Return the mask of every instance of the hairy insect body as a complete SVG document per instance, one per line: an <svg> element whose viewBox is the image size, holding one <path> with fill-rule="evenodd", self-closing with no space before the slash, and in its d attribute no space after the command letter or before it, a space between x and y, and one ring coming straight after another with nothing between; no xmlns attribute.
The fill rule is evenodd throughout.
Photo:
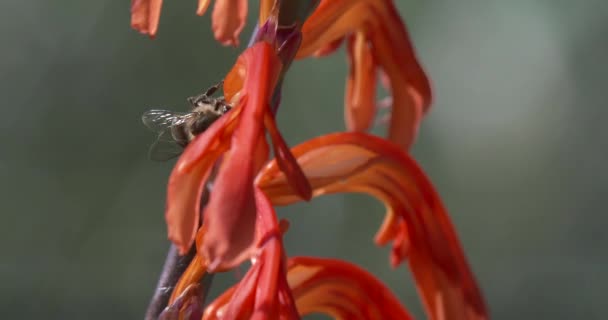
<svg viewBox="0 0 608 320"><path fill-rule="evenodd" d="M193 109L189 112L177 112L165 110L150 110L144 113L142 117L143 123L153 131L157 132L159 135L157 139L150 149L150 159L162 161L170 159L179 155L187 145L191 141L199 134L203 132L207 129L220 117L231 110L231 106L221 97L216 99L210 96L222 85L220 84L211 88L204 93L197 96L188 98L188 102L192 105Z"/></svg>

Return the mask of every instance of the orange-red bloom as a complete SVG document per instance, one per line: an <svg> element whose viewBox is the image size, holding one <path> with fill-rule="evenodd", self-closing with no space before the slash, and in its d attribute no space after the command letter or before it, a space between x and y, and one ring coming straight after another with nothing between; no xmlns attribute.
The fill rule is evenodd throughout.
<svg viewBox="0 0 608 320"><path fill-rule="evenodd" d="M238 38L245 24L247 15L247 0L216 0L212 15L212 29L215 37L221 44L226 45L238 46L239 42ZM131 27L143 34L147 34L154 38L157 32L162 5L162 0L131 0ZM210 4L211 0L199 0L196 13L200 16L204 14Z"/></svg>
<svg viewBox="0 0 608 320"><path fill-rule="evenodd" d="M379 74L388 78L387 88L392 94L392 114L389 125L389 138L407 149L414 140L422 117L430 105L431 99L431 91L429 81L417 60L406 29L394 5L392 0L322 0L311 16L307 19L302 28L303 41L296 58L302 58L329 54L339 47L343 40L347 39L350 70L347 78L345 102L345 117L347 128L352 131L365 131L371 126L376 112L376 82Z"/></svg>
<svg viewBox="0 0 608 320"><path fill-rule="evenodd" d="M241 54L235 66L225 79L225 95L227 100L234 103L234 108L191 142L177 162L169 179L166 214L169 237L176 245L182 254L189 250L199 226L201 193L215 163L221 159L212 194L203 214L204 218L205 241L199 252L207 259L209 269L233 267L248 257L254 243L255 208L253 181L255 175L268 156L268 146L265 139L265 131L269 132L280 165L290 178L292 189L306 199L310 197L310 188L279 132L269 107L269 98L272 94L281 68L281 64L272 45L261 41Z"/></svg>
<svg viewBox="0 0 608 320"><path fill-rule="evenodd" d="M343 133L319 137L292 148L293 153L313 188L313 196L342 192L362 192L375 196L385 203L387 211L383 224L375 238L376 244L383 245L393 241L391 262L394 267L406 258L414 275L418 289L431 319L487 319L487 311L483 299L471 272L451 222L433 186L413 159L395 145L379 138L359 133ZM298 197L288 189L285 175L279 171L276 163L272 162L257 176L256 183L268 196L275 205L286 205L299 201Z"/></svg>
<svg viewBox="0 0 608 320"><path fill-rule="evenodd" d="M259 189L256 193L256 201L258 212L257 229L259 238L258 251L252 257L252 266L238 284L229 289L216 299L205 309L203 319L298 319L302 316L313 313L325 313L337 319L412 319L408 313L390 291L371 274L351 264L333 259L324 259L309 257L293 257L286 262L284 250L281 238L286 229L286 225L277 223L276 214L269 200ZM176 314L198 309L196 304L186 305L202 274L204 264L198 256L192 263L176 287L169 310Z"/></svg>
<svg viewBox="0 0 608 320"><path fill-rule="evenodd" d="M383 201L387 208L385 220L376 236L376 244L383 245L393 241L391 260L393 267L407 260L430 319L487 319L488 315L484 300L469 267L451 222L433 186L412 158L396 145L376 137L360 133L338 133L313 139L291 149L312 187L314 196L342 192L365 192ZM298 258L285 265L281 235L286 229L278 224L271 205L286 205L299 201L300 197L291 188L287 177L279 168L278 161L272 160L260 171L255 180L258 189L255 197L257 240L254 250L249 252L253 265L240 283L225 293L206 309L204 318L241 319L253 317L288 319L293 318L293 299L300 315L312 312L325 312L339 319L353 317L364 319L405 319L409 317L390 292L370 276L366 276L355 267L337 262L310 258ZM200 278L208 262L198 256L184 275L174 294L174 298ZM207 238L203 236L197 238L197 247L203 247Z"/></svg>
<svg viewBox="0 0 608 320"><path fill-rule="evenodd" d="M287 282L286 273L285 255L283 250L282 235L286 227L281 228L279 224L269 199L258 189L256 193L256 201L258 212L257 228L259 239L258 250L251 260L252 265L244 277L237 285L227 291L206 308L203 319L298 319L298 315L289 286Z"/></svg>

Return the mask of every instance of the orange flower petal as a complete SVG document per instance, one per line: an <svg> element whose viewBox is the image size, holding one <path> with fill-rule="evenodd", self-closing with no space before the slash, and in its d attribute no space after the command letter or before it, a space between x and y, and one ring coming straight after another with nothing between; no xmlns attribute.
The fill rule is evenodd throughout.
<svg viewBox="0 0 608 320"><path fill-rule="evenodd" d="M296 193L300 195L301 198L308 201L312 196L312 192L310 184L299 166L290 150L279 131L273 116L267 113L265 119L265 124L273 143L275 157L282 171L287 175L290 185Z"/></svg>
<svg viewBox="0 0 608 320"><path fill-rule="evenodd" d="M235 267L248 258L254 248L254 237L256 213L253 192L253 180L257 170L256 165L261 162L253 158L258 154L258 142L264 135L263 118L269 111L268 106L270 94L274 88L281 64L269 43L261 42L250 48L241 55L242 63L246 66L247 74L245 78L243 90L244 95L238 108L242 109L237 125L232 136L230 149L225 153L209 202L204 211L204 227L206 232L199 251L208 262L209 270Z"/></svg>
<svg viewBox="0 0 608 320"><path fill-rule="evenodd" d="M181 295L177 298L165 308L158 318L160 320L177 319L181 320L192 319L199 319L203 313L204 306L202 305L201 300L202 292L199 284L195 283L190 285L183 291Z"/></svg>
<svg viewBox="0 0 608 320"><path fill-rule="evenodd" d="M195 234L199 227L200 215L200 201L206 178L210 170L219 156L229 148L229 134L233 129L235 120L241 111L235 107L230 113L214 122L212 126L202 134L196 137L186 148L174 167L168 182L167 193L167 202L165 214L168 230L168 237L177 247L182 255L188 252L193 242Z"/></svg>
<svg viewBox="0 0 608 320"><path fill-rule="evenodd" d="M211 0L199 0L198 3L197 7L196 14L200 16L204 15L204 14L207 10L211 2Z"/></svg>
<svg viewBox="0 0 608 320"><path fill-rule="evenodd" d="M345 119L348 131L365 131L369 129L374 119L376 111L376 84L377 80L375 63L372 54L372 49L369 45L363 32L358 32L350 38L347 52L349 57L350 71L347 79L345 103Z"/></svg>
<svg viewBox="0 0 608 320"><path fill-rule="evenodd" d="M253 194L254 164L251 160L255 152L257 139L263 134L260 118L258 123L254 123L253 119L240 119L241 123L236 129L232 138L232 145L229 151L225 153L218 174L214 183L214 189L210 196L210 200L204 211L204 224L203 229L207 231L199 251L209 262L209 269L226 268L237 266L250 255L250 250L254 243L255 205Z"/></svg>
<svg viewBox="0 0 608 320"><path fill-rule="evenodd" d="M275 2L275 0L260 0L259 21L260 25L264 23L269 18L270 14L271 11Z"/></svg>
<svg viewBox="0 0 608 320"><path fill-rule="evenodd" d="M238 38L245 24L247 16L247 0L216 0L212 16L212 29L216 39L223 45L239 46L239 42Z"/></svg>
<svg viewBox="0 0 608 320"><path fill-rule="evenodd" d="M296 57L303 58L312 55L349 34L362 32L366 35L370 52L377 67L382 69L390 79L394 103L391 121L389 127L389 138L405 148L409 148L415 138L422 116L431 104L431 93L429 81L417 60L407 32L391 0L322 0L318 7L304 25L302 29L303 41ZM349 97L359 96L366 97L372 89L362 87L365 82L361 82L360 90L366 90L362 93L347 93L346 104L347 109L357 109L347 103L357 102ZM363 125L367 123L369 116L361 117ZM347 122L353 121L348 116L351 112L347 110ZM351 129L355 130L366 126L358 125ZM369 62L354 63L364 65ZM364 58L370 56L365 53Z"/></svg>
<svg viewBox="0 0 608 320"><path fill-rule="evenodd" d="M203 319L279 319L279 315L286 315L297 316L297 312L287 285L285 273L283 247L281 239L281 227L276 219L276 214L268 198L260 191L256 189L256 204L258 211L258 218L257 227L260 240L260 253L252 261L252 265L242 280L234 288L229 290L219 297L206 308Z"/></svg>
<svg viewBox="0 0 608 320"><path fill-rule="evenodd" d="M293 153L310 182L315 196L340 192L361 192L368 193L382 200L388 208L382 227L375 237L379 246L393 240L392 262L394 266L407 257L428 313L432 319L442 319L442 315L460 319L487 319L487 312L484 301L471 272L456 234L445 209L431 183L413 159L395 145L377 137L359 133L344 133L323 136L306 142L292 149ZM298 202L299 197L288 188L285 176L274 160L258 176L257 183L277 206Z"/></svg>
<svg viewBox="0 0 608 320"><path fill-rule="evenodd" d="M190 286L199 283L201 279L205 274L206 270L206 263L203 258L199 255L195 255L193 259L190 263L187 268L181 276L176 284L172 294L169 300L169 305L173 303L178 297L182 295L185 290ZM199 232L197 235L197 239L203 235Z"/></svg>
<svg viewBox="0 0 608 320"><path fill-rule="evenodd" d="M131 27L143 34L147 34L153 37L156 35L162 6L162 0L131 0Z"/></svg>
<svg viewBox="0 0 608 320"><path fill-rule="evenodd" d="M336 319L376 319L380 320L389 319L414 319L403 307L391 291L370 273L352 264L338 260L309 257L291 257L288 263L288 281L296 301L297 308L301 316L318 312L327 314Z"/></svg>
<svg viewBox="0 0 608 320"><path fill-rule="evenodd" d="M312 54L315 57L323 57L329 55L333 53L341 46L344 41L344 38L339 38L327 44L316 51Z"/></svg>

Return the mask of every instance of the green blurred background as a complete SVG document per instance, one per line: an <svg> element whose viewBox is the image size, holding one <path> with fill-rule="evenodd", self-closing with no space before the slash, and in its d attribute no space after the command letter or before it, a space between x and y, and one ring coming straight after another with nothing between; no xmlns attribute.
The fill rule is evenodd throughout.
<svg viewBox="0 0 608 320"><path fill-rule="evenodd" d="M141 112L156 107L178 110L187 108L185 98L214 83L228 70L241 49L223 48L211 39L209 15L196 17L194 1L165 2L157 39L151 40L130 29L128 1L33 1L3 0L0 4L0 81L1 85L0 134L1 223L0 316L4 319L141 319L168 249L163 218L165 184L173 163L153 163L145 155L155 136L140 123ZM607 288L608 238L605 200L608 194L606 123L608 5L607 1L533 1L430 0L424 1L398 1L420 57L434 84L435 102L423 125L413 153L435 183L449 210L495 319L604 319L602 306ZM288 253L340 257L359 263L385 280L419 319L424 317L405 266L393 272L388 265L388 250L375 248L371 240L382 218L382 205L364 195L329 196L279 212L294 222L287 237ZM316 135L343 129L342 108L346 64L343 50L328 58L295 63L286 82L279 122L287 141L294 144ZM235 273L220 276L213 293L235 280ZM252 26L250 22L240 40L245 44Z"/></svg>

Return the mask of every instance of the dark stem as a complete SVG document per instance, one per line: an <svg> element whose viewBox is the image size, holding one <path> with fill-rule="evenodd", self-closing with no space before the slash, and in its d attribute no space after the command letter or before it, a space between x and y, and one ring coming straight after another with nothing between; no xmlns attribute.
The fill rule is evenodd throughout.
<svg viewBox="0 0 608 320"><path fill-rule="evenodd" d="M166 307L173 291L175 285L194 257L196 253L194 246L191 249L186 255L180 256L178 251L174 244L171 244L156 288L145 315L145 320L157 320L160 314Z"/></svg>
<svg viewBox="0 0 608 320"><path fill-rule="evenodd" d="M164 264L161 273L157 286L146 312L145 320L157 320L159 316L167 306L176 284L181 276L193 259L196 253L196 249L194 245L185 256L180 256L178 251L174 244L171 244ZM213 180L217 172L217 163L216 163L203 191L201 202L201 212L208 202ZM201 303L204 305L206 297L211 285L214 275L206 273L203 277L202 281L203 285L203 294Z"/></svg>

